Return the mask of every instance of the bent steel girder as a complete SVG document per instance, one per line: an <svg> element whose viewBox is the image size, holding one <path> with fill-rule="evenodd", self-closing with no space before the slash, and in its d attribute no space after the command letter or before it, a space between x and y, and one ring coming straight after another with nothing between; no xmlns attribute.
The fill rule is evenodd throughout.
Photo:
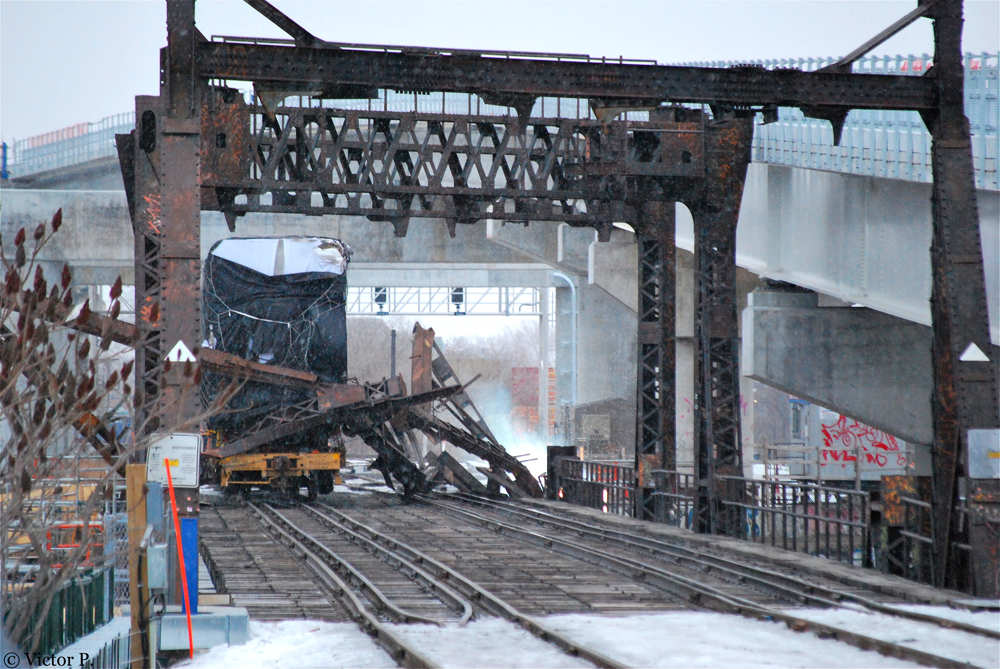
<svg viewBox="0 0 1000 669"><path fill-rule="evenodd" d="M214 189L220 196L204 198L203 207L240 215L252 212L358 215L397 223L397 232L405 232L405 223L410 217L444 218L453 232L455 223L473 223L483 218L524 221L553 220L579 225L598 225L628 216L619 205L625 198L627 176L654 176L684 180L700 177L703 170L698 132L664 128L656 122L616 122L604 127L597 121L551 118L518 118L281 107L273 112L248 108L230 124L229 134L238 134L239 126L255 126L236 168L210 171L202 177L202 189ZM211 157L233 149L218 146L217 134L205 133L202 152L212 164L224 162Z"/></svg>

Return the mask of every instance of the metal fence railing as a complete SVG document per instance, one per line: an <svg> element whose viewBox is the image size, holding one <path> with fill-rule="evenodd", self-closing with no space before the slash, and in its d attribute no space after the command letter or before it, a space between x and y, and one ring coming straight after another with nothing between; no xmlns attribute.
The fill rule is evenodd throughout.
<svg viewBox="0 0 1000 669"><path fill-rule="evenodd" d="M131 665L131 634L126 634L114 638L104 645L99 652L88 660L86 664L82 665L81 669L123 669Z"/></svg>
<svg viewBox="0 0 1000 669"><path fill-rule="evenodd" d="M744 537L751 541L861 566L871 566L871 504L868 492L787 481L763 481L730 476L718 476L722 486L720 504L724 507L744 509L745 527Z"/></svg>
<svg viewBox="0 0 1000 669"><path fill-rule="evenodd" d="M696 491L694 475L675 471L661 470L651 470L654 484L651 496L651 509L653 521L691 530L693 523L694 502Z"/></svg>
<svg viewBox="0 0 1000 669"><path fill-rule="evenodd" d="M30 651L45 657L55 653L109 621L113 615L112 605L111 569L104 568L87 572L69 580L54 593L47 614L35 621L28 629L32 632L41 629L34 647ZM10 606L5 606L4 617L12 613Z"/></svg>
<svg viewBox="0 0 1000 669"><path fill-rule="evenodd" d="M106 559L112 568L113 598L112 602L113 606L118 607L129 603L129 584L127 512L124 499L115 499L107 503L104 516L104 530L105 552Z"/></svg>
<svg viewBox="0 0 1000 669"><path fill-rule="evenodd" d="M931 516L932 506L929 502L900 495L899 499L903 512L903 525L895 531L887 543L886 550L880 553L881 562L880 567L885 571L898 574L915 581L926 583L933 583L933 574Z"/></svg>
<svg viewBox="0 0 1000 669"><path fill-rule="evenodd" d="M82 163L99 158L117 155L115 134L131 132L135 125L134 111L106 117L95 123L82 123L55 131L14 141L7 163L10 179Z"/></svg>
<svg viewBox="0 0 1000 669"><path fill-rule="evenodd" d="M871 502L868 492L792 481L764 481L732 476L718 476L722 513L734 519L733 536L754 542L861 566L872 566L871 535ZM634 516L639 493L635 488L635 469L630 466L592 462L562 457L555 460L557 499L573 504L602 510L607 513ZM653 521L687 529L692 527L696 490L694 474L652 469L645 484L650 498L644 509Z"/></svg>
<svg viewBox="0 0 1000 669"><path fill-rule="evenodd" d="M634 517L634 493L635 479L634 468L617 464L599 463L568 458L559 458L556 463L557 483L556 498L572 504L600 510L606 513Z"/></svg>

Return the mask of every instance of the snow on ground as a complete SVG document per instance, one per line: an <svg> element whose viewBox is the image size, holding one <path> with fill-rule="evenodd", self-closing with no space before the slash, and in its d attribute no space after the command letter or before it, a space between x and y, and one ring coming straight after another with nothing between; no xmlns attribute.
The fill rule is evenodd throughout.
<svg viewBox="0 0 1000 669"><path fill-rule="evenodd" d="M249 621L250 640L243 646L218 646L207 651L197 652L193 660L189 660L174 666L192 669L282 669L293 667L297 669L336 669L345 668L368 669L387 669L397 667L397 663L354 623L335 623L305 620L288 620L277 622Z"/></svg>
<svg viewBox="0 0 1000 669"><path fill-rule="evenodd" d="M944 657L986 668L1000 668L1000 640L979 636L956 630L945 629L935 625L874 612L845 609L786 609L788 613L805 619L827 624L844 630L895 643Z"/></svg>
<svg viewBox="0 0 1000 669"><path fill-rule="evenodd" d="M384 485L373 485L369 484L360 489L371 492L375 492L397 494L397 492L394 488L390 488Z"/></svg>
<svg viewBox="0 0 1000 669"><path fill-rule="evenodd" d="M931 615L975 626L1000 632L1000 611L972 611L965 609L955 609L945 606L898 604L890 604L891 608Z"/></svg>
<svg viewBox="0 0 1000 669"><path fill-rule="evenodd" d="M69 656L77 656L84 652L91 658L95 658L102 649L117 637L128 635L131 627L131 618L126 615L114 618L106 624L97 628L94 632L79 639L71 645L58 652L57 655L64 657Z"/></svg>
<svg viewBox="0 0 1000 669"><path fill-rule="evenodd" d="M349 494L353 494L366 495L371 494L367 491L359 487L353 487L349 485L345 484L346 485L334 485L334 494L342 493Z"/></svg>
<svg viewBox="0 0 1000 669"><path fill-rule="evenodd" d="M855 648L844 643L790 630L784 623L757 621L740 616L705 612L679 612L615 617L580 614L548 616L541 620L546 627L566 635L574 641L631 666L648 668L775 667L802 668L880 668L913 667L918 665Z"/></svg>
<svg viewBox="0 0 1000 669"><path fill-rule="evenodd" d="M633 667L666 668L762 667L887 669L918 666L806 632L793 632L784 623L759 621L740 616L706 612L678 612L611 617L580 614L547 616L542 624L584 646ZM186 669L274 669L391 668L397 664L353 623L292 620L279 622L250 621L250 639L245 646L223 646L197 653L195 658L177 665ZM388 627L431 662L447 669L483 668L521 668L558 669L591 666L585 661L567 654L507 621L484 617L461 627L456 625L396 624ZM795 615L987 668L1000 667L1000 642L913 621L861 611L814 609L790 609Z"/></svg>
<svg viewBox="0 0 1000 669"><path fill-rule="evenodd" d="M445 669L467 669L472 666L481 669L501 668L518 669L555 669L593 666L589 662L566 654L555 646L537 638L513 623L497 618L482 618L471 622L464 626L450 625L442 627L428 624L391 625L391 629L430 661Z"/></svg>

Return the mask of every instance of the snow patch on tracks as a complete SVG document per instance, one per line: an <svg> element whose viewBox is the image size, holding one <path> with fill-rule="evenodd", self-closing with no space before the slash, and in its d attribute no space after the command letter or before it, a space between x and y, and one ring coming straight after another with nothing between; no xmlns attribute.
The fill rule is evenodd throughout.
<svg viewBox="0 0 1000 669"><path fill-rule="evenodd" d="M186 669L281 669L292 667L299 669L391 669L397 667L397 663L354 623L336 623L307 620L288 620L277 622L250 621L250 640L243 646L219 646L198 654L192 659L174 666Z"/></svg>
<svg viewBox="0 0 1000 669"><path fill-rule="evenodd" d="M671 668L785 667L790 668L880 668L913 667L918 665L859 649L840 642L790 630L784 623L752 620L741 616L706 612L681 612L614 617L580 614L547 616L541 620L545 626L566 636L576 642L630 666L662 669Z"/></svg>
<svg viewBox="0 0 1000 669"><path fill-rule="evenodd" d="M841 609L785 609L787 613L805 619L829 625L841 629L936 655L986 668L1000 667L1000 640L975 635L967 632L942 628L934 624L910 620L876 612Z"/></svg>
<svg viewBox="0 0 1000 669"><path fill-rule="evenodd" d="M496 618L483 618L471 622L462 628L457 625L438 626L425 624L397 624L388 626L395 633L431 662L445 669L467 669L472 666L481 669L552 669L593 667L589 662L566 654L556 647L537 638L511 622Z"/></svg>
<svg viewBox="0 0 1000 669"><path fill-rule="evenodd" d="M886 604L891 608L934 616L967 624L989 630L1000 632L1000 611L972 611L965 609L957 609L946 606L941 606L906 604Z"/></svg>

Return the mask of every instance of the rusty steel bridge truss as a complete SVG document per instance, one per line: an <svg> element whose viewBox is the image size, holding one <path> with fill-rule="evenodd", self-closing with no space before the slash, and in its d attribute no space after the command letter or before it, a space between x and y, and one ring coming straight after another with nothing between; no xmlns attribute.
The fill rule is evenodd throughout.
<svg viewBox="0 0 1000 669"><path fill-rule="evenodd" d="M773 121L778 106L793 106L832 123L836 140L849 109L919 110L933 136L934 195L933 276L934 379L933 512L934 575L938 585L954 585L956 542L965 541L955 512L969 429L998 429L997 362L959 361L969 343L991 350L968 124L963 112L962 0L925 0L912 12L835 65L813 72L742 67L718 69L558 58L547 54L507 54L325 43L263 0L246 0L293 39L208 41L195 27L194 0L167 0L168 45L161 51L161 95L136 98L136 131L117 140L136 237L136 299L144 336L137 352L137 402L141 414L181 401L179 368L163 370L162 357L178 340L201 342L200 265L200 211L222 210L231 228L248 212L361 215L393 224L397 236L404 236L411 217L443 218L450 229L486 218L520 222L555 221L594 227L605 242L615 221L633 225L639 246L638 420L636 458L642 514L650 495L648 470L675 467L674 203L683 201L692 212L695 228L695 454L697 489L694 524L698 531L739 535L743 522L726 516L718 503L720 475L742 475L735 267L735 233L756 113ZM373 98L380 89L427 93L469 93L519 112L509 117L366 111L281 106L285 96L307 94L316 99ZM934 20L935 65L922 77L851 73L851 63L922 15ZM530 117L537 97L587 98L597 120ZM227 82L252 84L258 93L252 106ZM629 109L651 110L646 122L614 120ZM677 104L709 106L711 114Z"/></svg>

